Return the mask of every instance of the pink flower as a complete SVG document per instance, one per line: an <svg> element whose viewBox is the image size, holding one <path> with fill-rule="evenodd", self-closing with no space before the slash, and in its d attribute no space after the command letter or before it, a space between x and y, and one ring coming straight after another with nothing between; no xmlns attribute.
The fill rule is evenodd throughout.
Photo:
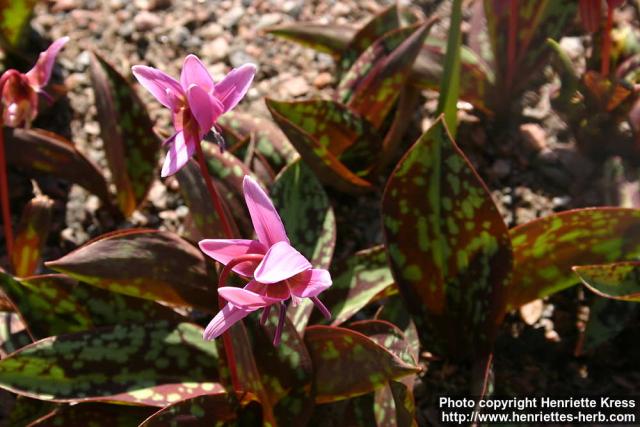
<svg viewBox="0 0 640 427"><path fill-rule="evenodd" d="M11 127L16 127L25 123L28 128L38 113L38 94L48 95L42 90L49 81L57 54L68 41L69 37L62 37L51 44L46 51L41 53L34 67L25 74L13 69L6 70L0 78L0 94L3 125Z"/></svg>
<svg viewBox="0 0 640 427"><path fill-rule="evenodd" d="M233 70L222 80L216 84L196 55L188 55L184 61L179 82L170 76L159 70L150 67L139 65L132 67L133 74L142 85L153 94L160 103L171 110L176 133L165 141L169 148L161 173L162 178L174 174L191 158L201 140L212 128L221 115L234 108L246 93L257 70L254 64L246 64Z"/></svg>
<svg viewBox="0 0 640 427"><path fill-rule="evenodd" d="M274 340L274 345L279 342L286 313L285 301L290 298L296 305L301 298L310 298L326 317L330 318L330 313L316 296L333 284L329 272L323 269L314 269L306 258L291 246L280 217L268 196L252 178L245 176L243 183L244 196L258 240L232 239L208 239L198 242L202 251L215 260L226 265L220 276L220 284L225 285L227 274L232 271L251 280L244 288L222 286L218 290L219 295L228 302L209 324L204 332L204 339L211 340L221 335L232 325L257 309L264 308L263 317L264 322L272 305L280 305L280 319Z"/></svg>

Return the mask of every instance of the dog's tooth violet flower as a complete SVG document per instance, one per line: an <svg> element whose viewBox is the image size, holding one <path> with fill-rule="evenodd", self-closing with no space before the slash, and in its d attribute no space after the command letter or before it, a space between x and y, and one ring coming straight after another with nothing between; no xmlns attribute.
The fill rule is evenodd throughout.
<svg viewBox="0 0 640 427"><path fill-rule="evenodd" d="M280 319L274 339L274 345L279 342L286 312L285 301L290 298L295 304L302 298L310 298L326 317L330 317L330 312L316 296L332 285L330 273L324 269L314 269L308 260L291 245L280 217L268 196L252 178L245 176L243 183L243 191L258 240L232 239L206 239L199 242L199 246L204 253L225 266L220 276L219 295L228 302L209 324L204 333L204 339L213 339L221 335L232 325L254 311L263 308L263 321L272 305L280 305ZM244 288L224 286L230 270L251 280Z"/></svg>
<svg viewBox="0 0 640 427"><path fill-rule="evenodd" d="M22 73L14 69L10 69L4 72L0 78L0 108L2 112L2 124L11 127L17 127L23 125L30 127L38 112L39 93L49 98L43 89L49 81L57 54L68 41L69 37L62 37L51 44L45 51L41 53L34 67L26 73Z"/></svg>
<svg viewBox="0 0 640 427"><path fill-rule="evenodd" d="M196 150L196 146L213 127L220 116L234 108L246 93L256 72L256 67L252 64L246 64L231 71L219 82L215 83L202 62L194 55L188 55L184 61L179 82L163 72L152 67L137 65L132 67L132 72L142 86L149 90L160 103L171 110L176 133L165 141L169 148L161 173L162 178L174 174L192 157Z"/></svg>

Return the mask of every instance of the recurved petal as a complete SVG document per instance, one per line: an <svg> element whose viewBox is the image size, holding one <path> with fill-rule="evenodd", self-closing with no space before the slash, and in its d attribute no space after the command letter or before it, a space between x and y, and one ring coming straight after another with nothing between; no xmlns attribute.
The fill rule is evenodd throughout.
<svg viewBox="0 0 640 427"><path fill-rule="evenodd" d="M273 284L290 278L304 271L313 268L308 260L287 242L278 242L269 248L265 256L255 270L254 277L258 282L266 284Z"/></svg>
<svg viewBox="0 0 640 427"><path fill-rule="evenodd" d="M245 310L226 304L216 315L210 322L203 333L203 338L206 340L213 340L221 335L234 324L242 319L252 312L252 310Z"/></svg>
<svg viewBox="0 0 640 427"><path fill-rule="evenodd" d="M214 82L212 78L204 65L197 56L190 54L185 58L182 69L180 79L182 86L185 91L192 85L200 86L206 93L213 94L214 88Z"/></svg>
<svg viewBox="0 0 640 427"><path fill-rule="evenodd" d="M253 280L245 288L231 287L220 287L217 293L231 304L240 308L240 309L253 311L269 305L278 303L289 298L289 291L285 284L277 285L267 285L262 292L256 292L251 288L257 289Z"/></svg>
<svg viewBox="0 0 640 427"><path fill-rule="evenodd" d="M151 67L140 65L132 66L132 72L141 85L151 92L154 97L163 105L173 111L178 111L185 99L185 94L179 82L165 73L161 71Z"/></svg>
<svg viewBox="0 0 640 427"><path fill-rule="evenodd" d="M268 196L254 179L247 175L243 179L243 190L245 199L258 240L268 247L278 242L283 241L289 243L283 223L273 204Z"/></svg>
<svg viewBox="0 0 640 427"><path fill-rule="evenodd" d="M316 296L331 286L332 280L329 271L322 269L311 269L302 272L287 280L292 295L302 298L308 298Z"/></svg>
<svg viewBox="0 0 640 427"><path fill-rule="evenodd" d="M223 112L222 104L216 99L199 86L192 84L187 91L187 97L190 110L197 122L200 129L200 134L204 135L210 130L217 119Z"/></svg>
<svg viewBox="0 0 640 427"><path fill-rule="evenodd" d="M224 265L230 262L232 259L245 254L265 254L266 248L259 242L254 240L238 239L207 239L199 241L199 247L205 254ZM246 277L253 277L254 271L258 263L256 262L247 261L239 264L233 268L233 271Z"/></svg>
<svg viewBox="0 0 640 427"><path fill-rule="evenodd" d="M191 136L182 131L176 133L173 142L169 142L169 148L161 172L161 177L166 177L175 174L179 169L183 167L195 152L195 144L200 142L198 141L193 141L194 136Z"/></svg>
<svg viewBox="0 0 640 427"><path fill-rule="evenodd" d="M256 65L248 63L241 66L230 71L223 80L218 83L215 87L215 96L221 101L224 106L224 113L234 108L245 95L249 88L256 72Z"/></svg>
<svg viewBox="0 0 640 427"><path fill-rule="evenodd" d="M40 53L39 57L34 67L26 73L26 75L31 85L38 89L44 87L49 81L52 71L56 56L65 44L69 41L69 37L65 36L54 41L45 51Z"/></svg>

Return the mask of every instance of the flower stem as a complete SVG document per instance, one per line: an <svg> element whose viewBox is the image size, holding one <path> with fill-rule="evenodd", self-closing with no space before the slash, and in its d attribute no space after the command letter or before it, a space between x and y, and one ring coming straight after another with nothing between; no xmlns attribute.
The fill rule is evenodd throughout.
<svg viewBox="0 0 640 427"><path fill-rule="evenodd" d="M11 223L11 217L9 201L9 192L6 161L4 143L4 128L0 125L0 202L2 206L2 214L5 240L7 255L10 260L13 249L13 235Z"/></svg>
<svg viewBox="0 0 640 427"><path fill-rule="evenodd" d="M206 164L206 160L200 143L196 143L196 156L199 164L202 177L204 180L214 208L221 222L226 238L231 239L234 237L231 227L226 215L218 193L216 190ZM228 331L223 334L223 345L230 373L231 381L234 391L242 391L235 359L231 332ZM222 298L218 298L218 304L220 309L224 306L225 302Z"/></svg>
<svg viewBox="0 0 640 427"><path fill-rule="evenodd" d="M231 240L234 236L230 224L227 218L219 195L214 185L211 177L208 171L203 151L200 142L196 146L196 155L200 168L201 174L205 182L214 208L222 224L223 230L227 238Z"/></svg>

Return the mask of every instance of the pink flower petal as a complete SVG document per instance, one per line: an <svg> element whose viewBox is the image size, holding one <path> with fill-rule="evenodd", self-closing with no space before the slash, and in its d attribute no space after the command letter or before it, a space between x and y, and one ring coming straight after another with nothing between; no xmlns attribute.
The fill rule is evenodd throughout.
<svg viewBox="0 0 640 427"><path fill-rule="evenodd" d="M224 113L234 108L245 95L249 88L256 72L256 66L253 64L245 64L230 71L225 77L225 78L216 85L214 95L220 100L224 106Z"/></svg>
<svg viewBox="0 0 640 427"><path fill-rule="evenodd" d="M281 241L289 243L283 223L268 195L264 192L257 182L247 175L243 181L243 190L246 202L258 240L268 247L276 243Z"/></svg>
<svg viewBox="0 0 640 427"><path fill-rule="evenodd" d="M149 67L140 65L132 66L132 72L141 85L147 89L162 105L174 111L178 111L184 102L185 95L180 83L170 76L159 70Z"/></svg>
<svg viewBox="0 0 640 427"><path fill-rule="evenodd" d="M253 310L244 310L234 307L227 303L216 315L210 322L203 333L203 339L208 340L213 340L221 335L234 324L250 314Z"/></svg>
<svg viewBox="0 0 640 427"><path fill-rule="evenodd" d="M266 284L276 283L292 277L304 271L313 268L308 260L287 242L278 242L269 248L265 256L256 269L254 275L255 279L259 282Z"/></svg>
<svg viewBox="0 0 640 427"><path fill-rule="evenodd" d="M268 293L263 295L249 290L236 287L221 287L217 290L219 295L233 305L241 309L254 311L266 306L278 303L289 298L289 293L287 289L286 293L280 292L281 295L276 296L272 296Z"/></svg>
<svg viewBox="0 0 640 427"><path fill-rule="evenodd" d="M266 248L259 242L254 240L234 239L207 239L199 241L199 247L205 254L224 265L236 257L247 254L262 254L266 253ZM253 277L254 271L258 263L248 261L239 264L233 268L233 271L246 277Z"/></svg>
<svg viewBox="0 0 640 427"><path fill-rule="evenodd" d="M223 107L221 103L202 89L201 87L194 85L190 85L187 91L187 97L190 110L197 122L200 130L200 134L204 135L210 130L217 119L222 113Z"/></svg>
<svg viewBox="0 0 640 427"><path fill-rule="evenodd" d="M195 152L195 144L200 142L199 141L193 142L193 136L185 135L184 130L176 133L173 142L169 142L169 148L162 168L161 175L163 178L174 174L185 165ZM185 139L187 138L191 139L188 141Z"/></svg>
<svg viewBox="0 0 640 427"><path fill-rule="evenodd" d="M185 58L182 69L180 79L184 91L187 91L192 84L200 87L206 92L213 95L214 87L214 82L212 78L204 65L197 56L190 54Z"/></svg>
<svg viewBox="0 0 640 427"><path fill-rule="evenodd" d="M56 57L64 45L69 41L69 37L65 36L53 42L44 52L40 53L39 57L34 67L26 73L26 75L31 85L37 90L45 86L48 82L50 78Z"/></svg>
<svg viewBox="0 0 640 427"><path fill-rule="evenodd" d="M316 296L331 286L332 280L329 272L324 269L310 269L296 275L287 280L292 295L302 298L308 298Z"/></svg>

